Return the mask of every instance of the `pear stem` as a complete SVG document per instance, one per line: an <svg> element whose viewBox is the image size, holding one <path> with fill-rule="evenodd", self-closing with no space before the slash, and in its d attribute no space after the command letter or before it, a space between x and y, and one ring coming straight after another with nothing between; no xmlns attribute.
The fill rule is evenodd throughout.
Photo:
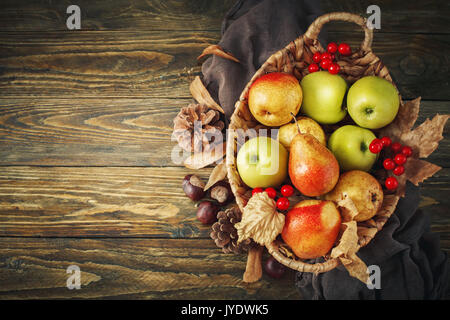
<svg viewBox="0 0 450 320"><path fill-rule="evenodd" d="M298 133L301 134L301 133L297 120L295 116L291 111L290 113L292 116L294 120L298 130Z"/></svg>

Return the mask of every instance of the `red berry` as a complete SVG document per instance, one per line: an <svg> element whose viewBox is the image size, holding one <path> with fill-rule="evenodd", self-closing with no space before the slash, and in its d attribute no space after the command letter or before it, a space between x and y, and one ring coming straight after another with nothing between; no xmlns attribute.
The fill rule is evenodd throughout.
<svg viewBox="0 0 450 320"><path fill-rule="evenodd" d="M382 139L381 137L381 141L384 147L389 147L391 145L392 141L389 137L385 136Z"/></svg>
<svg viewBox="0 0 450 320"><path fill-rule="evenodd" d="M270 187L268 188L266 188L265 191L268 195L270 198L275 199L276 195L276 190L274 188Z"/></svg>
<svg viewBox="0 0 450 320"><path fill-rule="evenodd" d="M394 161L392 159L388 158L386 158L383 162L383 166L386 170L390 170L394 169L396 165Z"/></svg>
<svg viewBox="0 0 450 320"><path fill-rule="evenodd" d="M401 149L401 153L407 157L410 157L411 156L413 152L411 147L405 146Z"/></svg>
<svg viewBox="0 0 450 320"><path fill-rule="evenodd" d="M331 60L334 61L336 57L334 53L331 53L330 56L331 56Z"/></svg>
<svg viewBox="0 0 450 320"><path fill-rule="evenodd" d="M290 185L284 185L283 187L282 185L281 191L280 189L282 195L285 197L289 197L293 195L294 193L294 188Z"/></svg>
<svg viewBox="0 0 450 320"><path fill-rule="evenodd" d="M398 182L396 178L394 177L388 177L385 181L385 185L387 189L392 190L396 189L398 186Z"/></svg>
<svg viewBox="0 0 450 320"><path fill-rule="evenodd" d="M287 268L276 260L276 259L271 256L271 257L268 258L264 264L264 269L267 274L271 277L276 279L281 278L284 274Z"/></svg>
<svg viewBox="0 0 450 320"><path fill-rule="evenodd" d="M323 55L319 52L317 52L313 55L312 59L315 63L319 63L321 60L321 56Z"/></svg>
<svg viewBox="0 0 450 320"><path fill-rule="evenodd" d="M258 188L254 188L252 191L252 196L257 193L260 193L264 191L264 189L259 187Z"/></svg>
<svg viewBox="0 0 450 320"><path fill-rule="evenodd" d="M327 47L327 51L330 53L336 53L338 49L338 45L334 42L330 42L332 43L329 43Z"/></svg>
<svg viewBox="0 0 450 320"><path fill-rule="evenodd" d="M403 165L406 161L407 159L405 155L401 153L397 153L399 154L396 154L394 158L394 162L398 165Z"/></svg>
<svg viewBox="0 0 450 320"><path fill-rule="evenodd" d="M320 67L324 70L328 70L329 67L332 63L331 59L330 59L326 58L328 59L323 59L320 63Z"/></svg>
<svg viewBox="0 0 450 320"><path fill-rule="evenodd" d="M398 176L402 175L403 174L405 170L404 166L400 165L398 166L393 169L393 173Z"/></svg>
<svg viewBox="0 0 450 320"><path fill-rule="evenodd" d="M401 151L402 147L403 146L399 143L397 142L393 142L395 143L392 143L391 148L394 153L397 153Z"/></svg>
<svg viewBox="0 0 450 320"><path fill-rule="evenodd" d="M340 54L344 56L348 56L352 54L350 46L346 43L342 43L338 46L338 50Z"/></svg>
<svg viewBox="0 0 450 320"><path fill-rule="evenodd" d="M328 52L324 52L326 53L322 53L321 56L321 60L328 59L332 60L331 59L331 54Z"/></svg>
<svg viewBox="0 0 450 320"><path fill-rule="evenodd" d="M313 63L309 65L308 68L309 73L313 73L319 71L319 66L315 63Z"/></svg>
<svg viewBox="0 0 450 320"><path fill-rule="evenodd" d="M276 203L278 209L283 211L288 209L290 204L289 199L285 197L282 197L278 199Z"/></svg>
<svg viewBox="0 0 450 320"><path fill-rule="evenodd" d="M382 151L383 146L380 139L374 139L369 146L369 150L373 153L377 154L378 153Z"/></svg>
<svg viewBox="0 0 450 320"><path fill-rule="evenodd" d="M328 70L330 74L338 74L340 70L340 66L336 63L332 63L329 67Z"/></svg>

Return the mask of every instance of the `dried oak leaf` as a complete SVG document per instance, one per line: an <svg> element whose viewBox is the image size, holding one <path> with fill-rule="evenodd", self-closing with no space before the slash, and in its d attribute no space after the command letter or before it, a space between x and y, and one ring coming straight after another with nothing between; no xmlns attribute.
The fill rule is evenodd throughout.
<svg viewBox="0 0 450 320"><path fill-rule="evenodd" d="M238 234L239 242L249 238L251 238L257 243L264 246L272 243L281 232L284 226L285 220L285 216L276 210L276 202L268 196L265 192L254 194L250 199L244 209L241 222L235 224Z"/></svg>
<svg viewBox="0 0 450 320"><path fill-rule="evenodd" d="M389 136L392 140L411 147L413 150L413 155L408 160L405 165L405 173L398 178L399 186L396 191L396 195L404 197L406 182L408 180L417 185L433 175L442 168L419 158L426 158L439 146L439 141L443 139L442 133L445 125L450 115L435 115L432 120L428 119L414 129L412 129L417 119L419 113L421 97L405 103L401 102L396 119L389 125L380 131L380 136Z"/></svg>

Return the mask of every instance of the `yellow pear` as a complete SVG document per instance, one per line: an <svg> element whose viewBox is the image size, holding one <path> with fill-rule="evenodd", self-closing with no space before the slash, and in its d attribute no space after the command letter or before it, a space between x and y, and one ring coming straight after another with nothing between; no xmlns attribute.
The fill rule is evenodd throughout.
<svg viewBox="0 0 450 320"><path fill-rule="evenodd" d="M333 190L324 196L326 200L339 201L345 192L348 195L355 205L359 213L354 219L356 221L364 221L373 217L379 210L383 202L383 191L381 185L373 176L366 172L358 170L351 170L340 175L338 182Z"/></svg>
<svg viewBox="0 0 450 320"><path fill-rule="evenodd" d="M312 119L307 117L297 117L297 124L293 123L286 124L280 127L278 135L279 141L285 148L289 150L292 141L294 137L298 134L298 129L303 134L307 133L311 135L317 139L322 145L326 145L326 139L324 131L318 123Z"/></svg>

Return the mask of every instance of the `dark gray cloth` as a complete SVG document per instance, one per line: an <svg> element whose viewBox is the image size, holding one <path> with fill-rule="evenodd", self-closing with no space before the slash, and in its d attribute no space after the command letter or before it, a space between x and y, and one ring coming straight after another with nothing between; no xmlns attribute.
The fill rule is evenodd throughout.
<svg viewBox="0 0 450 320"><path fill-rule="evenodd" d="M381 289L370 289L358 280L349 276L346 270L341 267L329 272L316 276L309 273L297 273L295 284L305 299L438 299L443 297L449 281L447 255L440 249L438 236L430 232L430 224L429 217L417 208L420 197L418 188L408 184L405 198L401 199L395 212L384 227L368 245L360 250L358 254L367 265L379 265L381 272ZM264 62L271 55L305 32L310 23L322 13L317 0L243 0L236 3L227 14L222 26L222 38L219 45L240 60L239 64L219 57L213 56L207 59L202 67L203 81L214 99L225 109L227 118L233 113L235 103L243 89L254 73Z"/></svg>
<svg viewBox="0 0 450 320"><path fill-rule="evenodd" d="M228 12L222 25L222 37L219 44L224 50L233 54L241 62L238 63L215 56L210 57L202 65L203 82L212 96L225 110L228 119L233 112L234 106L242 91L253 75L266 60L271 55L304 33L311 22L321 14L318 1L280 0L249 0L245 1L238 1Z"/></svg>
<svg viewBox="0 0 450 320"><path fill-rule="evenodd" d="M347 271L341 266L334 270L317 276L310 273L296 273L296 285L305 298L314 299L439 299L445 297L449 278L449 268L447 256L440 248L439 238L437 234L430 232L430 217L418 208L420 196L419 188L408 183L405 197L401 198L395 211L383 228L367 246L360 249L357 255L368 265L375 265L379 266L381 273L380 289L370 289L363 283L356 279L349 276Z"/></svg>

